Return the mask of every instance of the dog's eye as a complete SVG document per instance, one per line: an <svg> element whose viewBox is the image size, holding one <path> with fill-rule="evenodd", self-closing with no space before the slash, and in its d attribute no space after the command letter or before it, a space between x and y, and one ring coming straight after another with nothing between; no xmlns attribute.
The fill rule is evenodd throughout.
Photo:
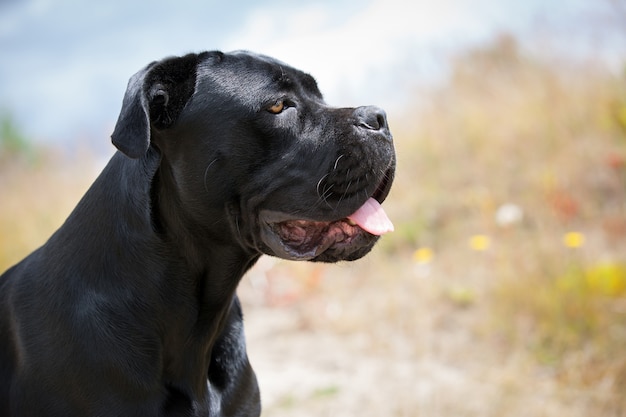
<svg viewBox="0 0 626 417"><path fill-rule="evenodd" d="M279 100L281 101L278 101L274 104L268 108L268 110L270 113L277 114L281 113L284 109L285 107L285 103L283 100Z"/></svg>

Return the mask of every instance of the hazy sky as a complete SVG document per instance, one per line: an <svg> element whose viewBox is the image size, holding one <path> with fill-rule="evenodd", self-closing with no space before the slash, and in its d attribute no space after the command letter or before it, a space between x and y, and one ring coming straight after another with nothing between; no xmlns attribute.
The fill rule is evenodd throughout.
<svg viewBox="0 0 626 417"><path fill-rule="evenodd" d="M211 49L248 49L274 56L315 75L329 103L337 105L377 104L386 107L395 106L413 78L426 77L438 69L437 59L456 48L479 43L502 31L527 34L541 29L570 30L584 19L597 17L590 5L604 0L411 0L331 0L311 2L281 1L206 1L111 0L96 2L77 0L0 0L0 112L11 113L24 132L38 141L64 142L90 139L106 143L118 113L128 77L148 63L166 56ZM575 29L571 39L576 42Z"/></svg>

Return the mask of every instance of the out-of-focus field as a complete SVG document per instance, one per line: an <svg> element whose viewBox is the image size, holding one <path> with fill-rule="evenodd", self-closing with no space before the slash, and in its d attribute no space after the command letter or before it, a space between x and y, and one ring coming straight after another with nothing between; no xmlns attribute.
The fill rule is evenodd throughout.
<svg viewBox="0 0 626 417"><path fill-rule="evenodd" d="M489 46L459 55L446 83L415 90L416 105L401 114L389 114L399 159L396 184L385 206L396 227L366 259L335 265L286 262L266 257L242 280L239 293L245 306L249 351L263 391L264 416L474 416L617 417L626 415L626 70L617 75L590 60L582 62L543 58L520 48L515 40L504 35ZM5 149L0 161L0 271L40 245L63 220L95 175L89 164L76 162L71 168L40 154L23 157Z"/></svg>

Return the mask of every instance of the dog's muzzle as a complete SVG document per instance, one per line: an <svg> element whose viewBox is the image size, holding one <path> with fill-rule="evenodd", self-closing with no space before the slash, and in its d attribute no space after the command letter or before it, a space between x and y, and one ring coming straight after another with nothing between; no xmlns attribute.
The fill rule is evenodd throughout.
<svg viewBox="0 0 626 417"><path fill-rule="evenodd" d="M263 239L275 255L283 258L295 260L325 260L332 261L357 259L366 253L381 235L393 231L394 227L381 205L389 192L393 175L391 167L372 196L368 198L354 213L340 219L328 221L319 221L312 219L296 219L284 213L272 211L263 211L260 216ZM329 255L324 259L324 254Z"/></svg>

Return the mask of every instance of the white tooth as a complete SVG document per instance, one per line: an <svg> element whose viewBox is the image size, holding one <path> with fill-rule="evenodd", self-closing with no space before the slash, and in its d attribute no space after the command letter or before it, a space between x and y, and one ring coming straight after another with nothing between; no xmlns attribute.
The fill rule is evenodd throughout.
<svg viewBox="0 0 626 417"><path fill-rule="evenodd" d="M352 226L356 226L357 224L351 219L347 219L347 223Z"/></svg>

